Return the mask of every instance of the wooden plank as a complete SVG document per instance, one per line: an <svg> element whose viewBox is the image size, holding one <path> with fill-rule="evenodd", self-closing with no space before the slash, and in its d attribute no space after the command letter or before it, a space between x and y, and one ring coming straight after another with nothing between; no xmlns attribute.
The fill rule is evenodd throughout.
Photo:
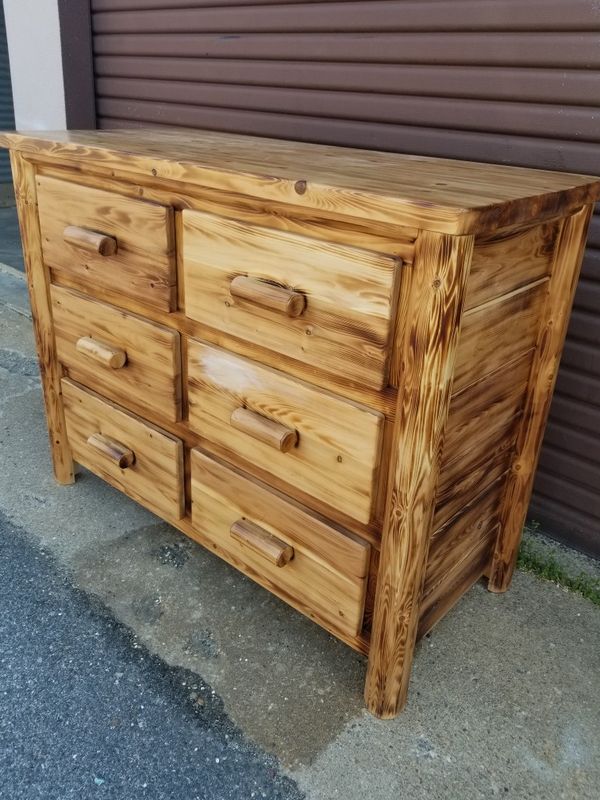
<svg viewBox="0 0 600 800"><path fill-rule="evenodd" d="M555 220L523 229L513 229L508 232L480 238L476 240L465 305L466 310L480 305L492 299L509 293L527 284L549 275L552 265L554 246L559 228L559 220Z"/></svg>
<svg viewBox="0 0 600 800"><path fill-rule="evenodd" d="M408 305L410 323L404 337L402 360L403 366L391 463L385 524L383 534L365 697L368 709L381 718L394 716L405 702L419 618L419 604L426 568L442 438L450 403L453 366L458 341L460 320L473 246L473 237L446 237L425 232L418 238L410 301Z"/></svg>
<svg viewBox="0 0 600 800"><path fill-rule="evenodd" d="M88 298L81 294L58 286L51 286L51 297L58 358L75 381L86 385L126 406L132 397L143 398L143 403L172 422L181 418L181 386L180 337L178 332L148 321L140 317ZM88 337L121 350L126 356L123 366L117 369L101 365L77 346L82 337Z"/></svg>
<svg viewBox="0 0 600 800"><path fill-rule="evenodd" d="M459 458L463 449L477 450L489 452L490 447L494 446L499 432L504 431L508 422L519 414L523 405L533 358L533 349L517 360L505 365L476 383L453 395L445 433L442 460L446 465Z"/></svg>
<svg viewBox="0 0 600 800"><path fill-rule="evenodd" d="M221 445L247 462L286 482L292 492L300 490L364 523L370 520L379 460L383 419L382 415L257 364L201 342L190 340L188 344L188 379L189 425L198 434ZM269 443L250 430L242 431L231 417L239 409L250 411L297 434L297 445L282 452L275 441Z"/></svg>
<svg viewBox="0 0 600 800"><path fill-rule="evenodd" d="M344 376L335 376L312 366L284 358L271 350L230 336L226 332L210 329L195 321L188 318L183 311L168 312L160 312L113 291L94 288L93 297L110 305L128 310L165 326L175 328L182 333L182 349L186 336L201 339L247 358L257 360L266 365L344 396L361 404L368 405L393 419L395 412L396 389L390 386L379 391L344 380ZM74 280L65 273L50 271L51 279L54 284L90 295L90 287L82 280Z"/></svg>
<svg viewBox="0 0 600 800"><path fill-rule="evenodd" d="M564 220L556 247L555 258L547 294L547 302L540 312L538 327L537 347L528 387L525 408L513 460L502 503L499 532L488 585L491 591L502 592L508 588L515 566L522 529L530 499L546 421L548 414L584 250L586 233L592 209L590 204Z"/></svg>
<svg viewBox="0 0 600 800"><path fill-rule="evenodd" d="M423 599L440 583L445 582L453 566L467 557L476 544L484 537L489 537L489 531L497 529L501 500L505 481L503 476L481 490L473 500L454 518L432 534L423 593ZM493 542L488 540L490 545L489 558L493 555Z"/></svg>
<svg viewBox="0 0 600 800"><path fill-rule="evenodd" d="M266 588L277 587L278 593L289 598L288 602L313 619L324 619L332 626L353 637L361 630L369 550L368 545L345 535L272 494L267 489L194 450L192 454L192 525L222 550L227 552L239 568ZM280 568L268 558L243 544L230 534L232 526L241 519L259 526L282 542L293 546L294 558Z"/></svg>
<svg viewBox="0 0 600 800"><path fill-rule="evenodd" d="M173 252L174 244L172 210L162 206L81 185L38 175L37 182L44 258L47 265L56 270L85 275L85 280L96 286L116 289L120 292L134 296L143 302L168 311L176 306L175 290L176 278ZM65 239L65 231L75 227L100 234L105 238L116 240L117 252L103 254L84 247L69 234Z"/></svg>
<svg viewBox="0 0 600 800"><path fill-rule="evenodd" d="M42 386L54 473L57 481L62 484L74 483L73 461L67 435L61 399L61 369L57 359L47 272L44 267L41 235L38 220L38 210L34 166L19 153L11 152L11 162L27 279Z"/></svg>
<svg viewBox="0 0 600 800"><path fill-rule="evenodd" d="M137 198L142 196L151 202L173 206L176 210L192 209L264 227L286 231L307 237L378 252L401 259L404 264L412 263L415 240L419 230L414 227L401 227L371 220L343 217L329 209L314 210L294 204L263 200L259 202L253 197L163 178L158 179L150 175L138 175L134 185L129 172L115 169L106 164L85 162L85 169L80 162L69 162L68 169L59 165L50 157L40 154L38 173Z"/></svg>
<svg viewBox="0 0 600 800"><path fill-rule="evenodd" d="M147 422L122 410L116 406L66 378L61 381L68 437L75 460L115 487L168 520L179 520L184 514L183 479L183 447L181 442ZM123 468L112 458L100 451L90 438L99 435L106 437L134 453L134 460L131 466Z"/></svg>
<svg viewBox="0 0 600 800"><path fill-rule="evenodd" d="M548 280L543 278L540 282L526 286L464 313L456 360L454 383L454 391L457 392L506 364L517 359L535 346L539 324L539 316L545 302L548 290Z"/></svg>
<svg viewBox="0 0 600 800"><path fill-rule="evenodd" d="M210 132L170 129L126 131L62 132L0 135L0 144L32 154L52 154L54 158L91 161L127 171L187 182L270 200L356 217L459 234L492 230L538 218L553 217L599 198L600 181L590 177L512 167L395 154ZM581 49L580 33L576 36Z"/></svg>
<svg viewBox="0 0 600 800"><path fill-rule="evenodd" d="M184 243L183 255L186 290L186 314L203 324L276 351L282 355L379 389L385 386L395 300L395 284L399 265L393 258L258 227L194 211L183 211ZM274 308L239 297L232 284L241 276L275 285L305 297L305 307L293 318Z"/></svg>
<svg viewBox="0 0 600 800"><path fill-rule="evenodd" d="M491 529L479 540L465 558L455 564L447 574L444 582L438 584L422 601L418 632L419 638L426 634L437 622L445 616L452 607L469 589L472 585L484 575L490 559L490 549L496 534L496 529Z"/></svg>

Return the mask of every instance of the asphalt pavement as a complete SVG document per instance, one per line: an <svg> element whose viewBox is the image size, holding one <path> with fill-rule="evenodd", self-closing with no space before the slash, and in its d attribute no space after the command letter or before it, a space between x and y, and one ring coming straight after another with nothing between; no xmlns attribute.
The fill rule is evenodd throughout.
<svg viewBox="0 0 600 800"><path fill-rule="evenodd" d="M25 533L0 514L0 798L11 800L66 800L70 798L181 800L238 800L245 798L295 800L303 796L293 781L281 774L277 761L249 742L225 714L222 701L201 677L184 669L170 667L144 647L130 630L118 623L99 601L73 588L68 576L48 553L32 544Z"/></svg>

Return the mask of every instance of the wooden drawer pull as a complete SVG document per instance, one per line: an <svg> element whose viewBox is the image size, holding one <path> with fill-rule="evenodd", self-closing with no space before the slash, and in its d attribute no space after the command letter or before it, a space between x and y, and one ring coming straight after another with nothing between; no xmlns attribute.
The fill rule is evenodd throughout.
<svg viewBox="0 0 600 800"><path fill-rule="evenodd" d="M116 465L122 469L125 469L132 466L135 461L135 455L133 451L119 442L99 433L94 433L87 440L87 444L106 456Z"/></svg>
<svg viewBox="0 0 600 800"><path fill-rule="evenodd" d="M298 434L296 430L288 427L248 409L240 407L232 412L230 419L231 425L256 439L265 443L284 453L292 449L298 443Z"/></svg>
<svg viewBox="0 0 600 800"><path fill-rule="evenodd" d="M230 532L232 537L255 552L262 556L277 567L282 567L289 563L294 557L294 551L293 547L254 523L244 519L239 519L231 525Z"/></svg>
<svg viewBox="0 0 600 800"><path fill-rule="evenodd" d="M230 292L232 296L248 301L277 312L283 313L290 317L299 317L303 312L306 305L306 296L302 293L284 288L265 281L244 276L236 276L230 284Z"/></svg>
<svg viewBox="0 0 600 800"><path fill-rule="evenodd" d="M85 250L104 256L113 256L117 251L117 241L114 237L84 228L76 226L67 226L64 230L63 235L64 241Z"/></svg>
<svg viewBox="0 0 600 800"><path fill-rule="evenodd" d="M87 336L77 339L75 347L78 352L87 356L103 365L115 369L123 368L127 360L127 355L126 351L120 348L109 345Z"/></svg>

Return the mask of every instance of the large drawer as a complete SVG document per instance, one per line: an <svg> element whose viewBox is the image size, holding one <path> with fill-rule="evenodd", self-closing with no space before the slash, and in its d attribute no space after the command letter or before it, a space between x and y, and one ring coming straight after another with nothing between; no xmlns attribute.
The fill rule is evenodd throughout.
<svg viewBox="0 0 600 800"><path fill-rule="evenodd" d="M186 315L214 328L355 383L379 389L387 384L387 369L392 333L398 261L392 257L348 246L310 239L304 236L247 224L192 210L183 211L183 251Z"/></svg>
<svg viewBox="0 0 600 800"><path fill-rule="evenodd" d="M37 176L37 192L44 261L48 266L86 284L130 297L142 303L167 311L174 310L176 302L176 270L175 265L173 211L167 207L66 181L45 176Z"/></svg>
<svg viewBox="0 0 600 800"><path fill-rule="evenodd" d="M67 379L62 379L61 384L68 439L75 460L114 486L167 519L178 520L184 515L183 471L183 446L180 441L141 419L120 409Z"/></svg>
<svg viewBox="0 0 600 800"><path fill-rule="evenodd" d="M368 570L370 549L368 544L328 525L239 473L217 462L194 449L191 454L192 476L192 527L249 576L315 620L349 636L354 636L361 631Z"/></svg>
<svg viewBox="0 0 600 800"><path fill-rule="evenodd" d="M58 286L51 286L51 295L56 345L59 359L67 369L70 377L127 406L132 401L155 411L170 421L179 421L181 413L181 371L180 336L178 332Z"/></svg>
<svg viewBox="0 0 600 800"><path fill-rule="evenodd" d="M189 425L195 432L240 456L247 462L289 484L291 492L299 490L363 523L370 521L384 418L381 414L246 359L198 341L190 340L188 344L188 377Z"/></svg>

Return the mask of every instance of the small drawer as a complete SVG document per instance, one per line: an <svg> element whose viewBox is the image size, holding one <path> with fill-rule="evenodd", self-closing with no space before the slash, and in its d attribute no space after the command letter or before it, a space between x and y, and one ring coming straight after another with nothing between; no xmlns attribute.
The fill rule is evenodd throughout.
<svg viewBox="0 0 600 800"><path fill-rule="evenodd" d="M180 441L139 418L127 413L67 379L62 379L61 386L68 438L75 460L114 486L167 519L178 520L184 515L183 475L183 446Z"/></svg>
<svg viewBox="0 0 600 800"><path fill-rule="evenodd" d="M84 281L87 287L97 287L129 297L158 309L169 311L176 307L176 271L174 253L173 210L163 206L70 182L39 175L37 179L38 205L44 258L46 265L77 280Z"/></svg>
<svg viewBox="0 0 600 800"><path fill-rule="evenodd" d="M381 414L241 357L191 339L188 345L188 377L189 425L196 433L239 455L248 463L286 482L292 491L299 490L363 523L370 521L379 457L380 441L384 419Z"/></svg>
<svg viewBox="0 0 600 800"><path fill-rule="evenodd" d="M179 421L181 414L181 365L179 333L166 327L152 323L132 314L86 297L79 293L55 285L50 287L56 344L59 360L67 369L70 377L127 406L133 401L158 413L170 421Z"/></svg>
<svg viewBox="0 0 600 800"><path fill-rule="evenodd" d="M186 315L209 326L352 382L379 389L387 384L398 260L392 257L344 245L330 243L287 232L259 227L192 210L183 211L183 251Z"/></svg>
<svg viewBox="0 0 600 800"><path fill-rule="evenodd" d="M355 636L361 631L370 552L369 544L327 524L250 479L193 449L191 456L192 480L192 525L197 532L230 558L235 565L259 583L313 619L348 636Z"/></svg>

